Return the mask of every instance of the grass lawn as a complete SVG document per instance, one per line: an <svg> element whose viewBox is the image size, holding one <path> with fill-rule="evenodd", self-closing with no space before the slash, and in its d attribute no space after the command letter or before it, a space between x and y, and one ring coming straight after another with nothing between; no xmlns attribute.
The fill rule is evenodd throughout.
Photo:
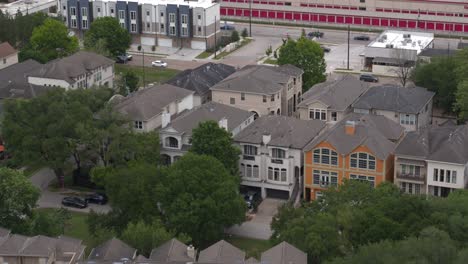
<svg viewBox="0 0 468 264"><path fill-rule="evenodd" d="M201 53L197 56L195 57L198 59L205 59L212 55L213 53L211 52L205 51Z"/></svg>
<svg viewBox="0 0 468 264"><path fill-rule="evenodd" d="M272 58L269 58L265 60L264 63L267 64L271 64L276 65L278 64L277 60Z"/></svg>
<svg viewBox="0 0 468 264"><path fill-rule="evenodd" d="M160 84L165 82L175 76L180 71L166 68L160 68L144 67L145 79L145 83L147 84L151 83L156 82ZM130 71L134 71L139 78L139 86L143 86L143 67L139 66L134 66L119 64L115 64L115 72L118 76L125 72Z"/></svg>
<svg viewBox="0 0 468 264"><path fill-rule="evenodd" d="M242 250L246 252L246 258L247 258L253 257L260 261L261 253L271 248L272 246L270 241L268 240L264 240L254 239L242 237L233 236L231 237L226 237L225 240Z"/></svg>

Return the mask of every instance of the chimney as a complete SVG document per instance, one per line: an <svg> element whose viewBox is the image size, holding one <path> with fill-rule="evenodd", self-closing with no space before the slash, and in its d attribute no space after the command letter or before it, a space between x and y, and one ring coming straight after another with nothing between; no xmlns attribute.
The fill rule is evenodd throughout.
<svg viewBox="0 0 468 264"><path fill-rule="evenodd" d="M193 245L189 245L187 248L187 256L192 259L195 260L195 247L194 249Z"/></svg>
<svg viewBox="0 0 468 264"><path fill-rule="evenodd" d="M230 131L228 129L228 119L224 117L218 122L219 127L220 127L226 130L226 131Z"/></svg>
<svg viewBox="0 0 468 264"><path fill-rule="evenodd" d="M162 114L162 128L165 128L171 121L171 114L165 111Z"/></svg>
<svg viewBox="0 0 468 264"><path fill-rule="evenodd" d="M271 134L265 133L264 135L263 133L262 140L263 144L266 145L271 141Z"/></svg>
<svg viewBox="0 0 468 264"><path fill-rule="evenodd" d="M356 122L354 121L346 121L345 128L345 133L348 135L354 135L355 133L355 128Z"/></svg>

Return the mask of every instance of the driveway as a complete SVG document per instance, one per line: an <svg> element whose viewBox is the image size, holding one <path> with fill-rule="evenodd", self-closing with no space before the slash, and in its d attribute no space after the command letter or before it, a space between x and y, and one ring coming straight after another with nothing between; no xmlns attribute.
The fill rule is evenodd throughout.
<svg viewBox="0 0 468 264"><path fill-rule="evenodd" d="M238 236L247 237L258 239L263 239L265 240L271 237L272 233L270 225L273 217L278 211L278 207L285 203L287 201L277 199L269 198L265 198L259 206L256 213L250 221L245 222L240 225L236 225L231 227L226 230L226 234L227 233Z"/></svg>
<svg viewBox="0 0 468 264"><path fill-rule="evenodd" d="M76 194L76 191L70 190L65 190L58 192L52 192L48 190L48 187L55 178L55 173L51 169L47 168L43 168L32 175L30 179L33 185L41 190L41 195L39 199L37 204L38 208L65 208L71 211L81 212L85 213L89 213L92 208L95 212L104 213L108 213L111 209L109 205L102 205L90 204L87 208L83 209L74 208L68 207L63 207L61 203L64 196Z"/></svg>

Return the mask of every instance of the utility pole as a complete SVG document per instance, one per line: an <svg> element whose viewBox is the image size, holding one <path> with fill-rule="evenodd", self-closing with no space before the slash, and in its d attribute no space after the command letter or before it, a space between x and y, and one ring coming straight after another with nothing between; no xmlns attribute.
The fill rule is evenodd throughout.
<svg viewBox="0 0 468 264"><path fill-rule="evenodd" d="M350 25L348 25L348 30L347 45L347 70L349 70L349 66L350 54Z"/></svg>
<svg viewBox="0 0 468 264"><path fill-rule="evenodd" d="M143 72L143 88L145 88L145 65L144 61L145 63L144 58L145 60L144 54L144 50L142 46L142 64L143 70L142 68Z"/></svg>
<svg viewBox="0 0 468 264"><path fill-rule="evenodd" d="M251 3L252 5L252 0L249 0L249 36L252 37L252 20L251 22L252 18L252 10Z"/></svg>
<svg viewBox="0 0 468 264"><path fill-rule="evenodd" d="M214 23L215 21L214 28L215 26L214 30L215 29L214 33L215 41L214 39L215 44L214 49L214 58L216 59L217 42L217 33L216 35L217 29L217 25L216 21L217 17L215 15L215 19Z"/></svg>

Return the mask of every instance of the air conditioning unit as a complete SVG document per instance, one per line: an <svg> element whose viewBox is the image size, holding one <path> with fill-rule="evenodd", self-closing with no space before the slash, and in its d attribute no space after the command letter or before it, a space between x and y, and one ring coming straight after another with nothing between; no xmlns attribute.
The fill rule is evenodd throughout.
<svg viewBox="0 0 468 264"><path fill-rule="evenodd" d="M390 49L394 48L394 45L392 44L388 44L387 43L386 48L390 48Z"/></svg>
<svg viewBox="0 0 468 264"><path fill-rule="evenodd" d="M407 39L405 38L411 38L411 34L403 34L403 38Z"/></svg>

